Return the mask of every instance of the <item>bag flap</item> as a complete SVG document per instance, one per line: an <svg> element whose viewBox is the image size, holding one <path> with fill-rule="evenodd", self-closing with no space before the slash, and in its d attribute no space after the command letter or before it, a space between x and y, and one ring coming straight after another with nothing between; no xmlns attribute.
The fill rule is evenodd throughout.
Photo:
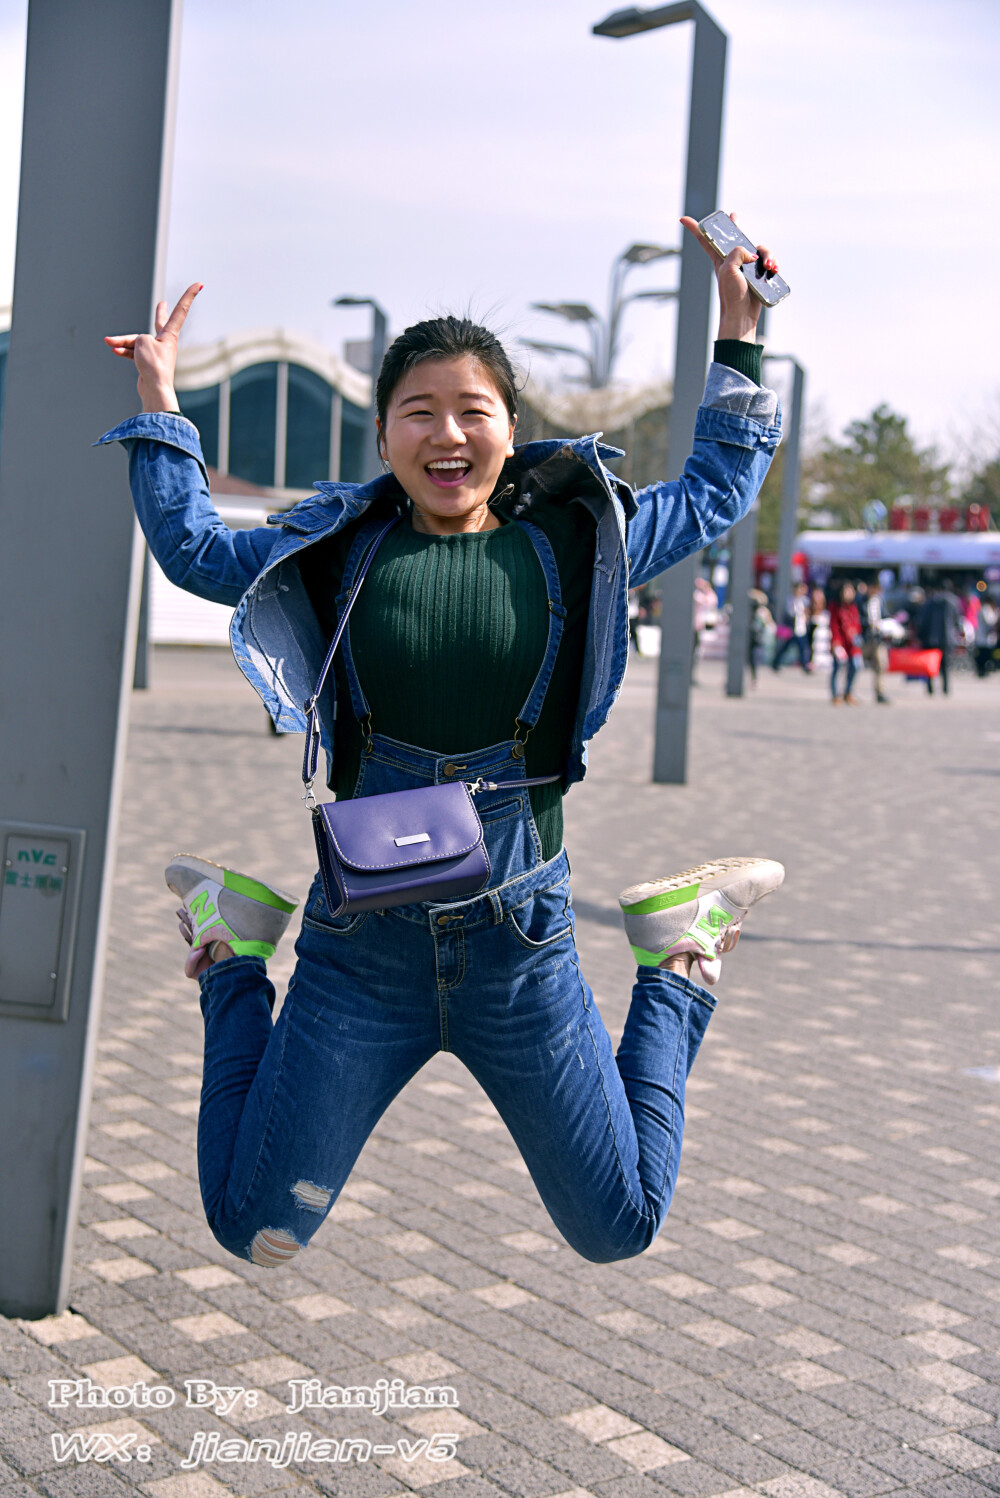
<svg viewBox="0 0 1000 1498"><path fill-rule="evenodd" d="M483 830L468 787L462 781L323 804L319 810L336 854L347 867L365 873L395 870L465 856L482 842Z"/></svg>

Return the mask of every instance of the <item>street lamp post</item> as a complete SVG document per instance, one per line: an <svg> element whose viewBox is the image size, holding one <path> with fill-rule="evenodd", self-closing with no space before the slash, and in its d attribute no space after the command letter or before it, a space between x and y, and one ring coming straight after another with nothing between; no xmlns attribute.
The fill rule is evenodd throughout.
<svg viewBox="0 0 1000 1498"><path fill-rule="evenodd" d="M615 12L593 28L596 35L621 38L691 19L695 24L695 37L692 61L684 213L700 221L716 208L724 94L727 35L697 0L684 1L650 9L631 8ZM697 559L692 556L659 577L658 586L661 603L661 644L655 732L653 780L660 783L685 783L686 775L690 684L693 656L693 598ZM678 478L693 445L695 421L707 371L709 326L713 277L710 262L692 236L686 235L682 246L673 394L668 436L667 479Z"/></svg>
<svg viewBox="0 0 1000 1498"><path fill-rule="evenodd" d="M590 338L590 355L569 346L523 340L524 344L542 352L558 352L574 354L585 359L588 372L588 381L591 388L599 388L601 384L602 352L600 318L590 304L563 302L559 303L533 303L533 309L558 315L571 322L585 324Z"/></svg>
<svg viewBox="0 0 1000 1498"><path fill-rule="evenodd" d="M788 417L787 432L785 436L778 539L778 562L772 595L774 618L779 621L791 591L792 556L797 524L801 469L801 432L803 413L805 370L792 355L765 354L765 359L777 362L786 362L792 365L792 386Z"/></svg>
<svg viewBox="0 0 1000 1498"><path fill-rule="evenodd" d="M750 594L754 576L753 570L759 509L759 501L755 500L753 507L729 533L730 550L728 596L730 607L729 640L728 644L726 696L739 698L743 695L745 670L749 655L752 612Z"/></svg>
<svg viewBox="0 0 1000 1498"><path fill-rule="evenodd" d="M749 513L728 534L730 552L728 594L730 622L727 656L726 696L741 697L744 691L745 672L749 658L752 611L749 594L754 581L754 568L760 500L756 499ZM757 342L765 344L768 309L762 306L759 313L757 327Z"/></svg>
<svg viewBox="0 0 1000 1498"><path fill-rule="evenodd" d="M673 290L648 290L627 296L623 295L624 280L630 268L681 253L678 249L647 243L634 243L613 262L610 284L607 319L603 324L598 314L589 304L569 302L552 303L542 302L532 304L533 309L558 315L571 322L586 323L590 339L590 354L568 346L531 340L520 340L525 346L546 353L569 353L586 359L589 388L602 389L609 385L618 350L618 337L623 309L630 302L640 299L670 300L679 294Z"/></svg>
<svg viewBox="0 0 1000 1498"><path fill-rule="evenodd" d="M331 305L338 307L351 306L369 306L372 310L372 325L370 371L371 383L370 419L366 428L364 452L364 480L369 481L380 475L381 467L375 418L376 414L376 383L387 345L387 315L375 299L367 297L343 296L334 299Z"/></svg>

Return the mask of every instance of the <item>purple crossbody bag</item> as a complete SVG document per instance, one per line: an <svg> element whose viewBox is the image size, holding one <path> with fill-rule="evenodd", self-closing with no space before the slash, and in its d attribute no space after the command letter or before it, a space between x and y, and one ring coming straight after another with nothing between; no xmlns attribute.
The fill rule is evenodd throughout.
<svg viewBox="0 0 1000 1498"><path fill-rule="evenodd" d="M337 648L377 548L399 517L392 517L373 540L362 563L332 639L312 695L304 705L307 723L303 768L304 800L311 813L325 900L330 913L336 916L424 901L444 901L475 893L486 886L491 872L481 821L473 798L480 792L552 783L562 777L556 775L500 783L459 781L320 804L313 793L320 738L318 703Z"/></svg>

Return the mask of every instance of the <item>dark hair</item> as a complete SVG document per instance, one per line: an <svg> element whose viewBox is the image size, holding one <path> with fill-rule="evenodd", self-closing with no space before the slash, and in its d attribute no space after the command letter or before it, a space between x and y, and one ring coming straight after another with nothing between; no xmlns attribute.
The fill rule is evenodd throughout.
<svg viewBox="0 0 1000 1498"><path fill-rule="evenodd" d="M492 379L505 405L512 422L516 419L518 399L516 379L509 357L499 340L490 330L467 319L451 315L417 322L395 338L384 356L377 379L375 397L377 418L384 434L388 406L395 389L416 365L429 359L446 359L469 356L477 360Z"/></svg>

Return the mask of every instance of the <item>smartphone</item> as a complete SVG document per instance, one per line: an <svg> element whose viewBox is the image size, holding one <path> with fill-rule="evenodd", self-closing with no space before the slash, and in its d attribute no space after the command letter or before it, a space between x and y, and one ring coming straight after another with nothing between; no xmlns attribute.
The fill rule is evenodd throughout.
<svg viewBox="0 0 1000 1498"><path fill-rule="evenodd" d="M790 294L790 287L777 272L769 277L761 269L756 247L726 213L720 210L711 214L700 222L699 226L713 247L725 256L739 244L756 256L754 260L743 264L741 268L751 290L766 307L773 307Z"/></svg>

